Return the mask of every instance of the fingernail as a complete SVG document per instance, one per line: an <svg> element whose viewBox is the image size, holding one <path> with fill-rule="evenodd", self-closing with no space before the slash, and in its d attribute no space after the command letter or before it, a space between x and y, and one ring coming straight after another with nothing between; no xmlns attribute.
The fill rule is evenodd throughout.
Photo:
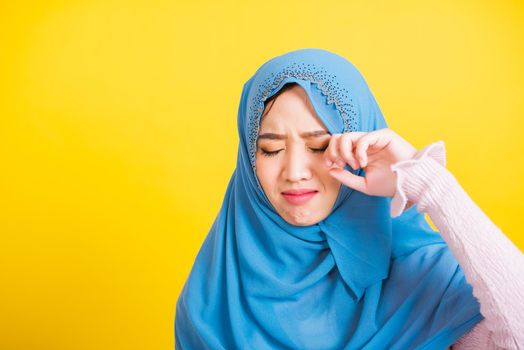
<svg viewBox="0 0 524 350"><path fill-rule="evenodd" d="M341 167L343 168L345 165L345 163L343 161L339 160L337 160L336 164Z"/></svg>
<svg viewBox="0 0 524 350"><path fill-rule="evenodd" d="M331 160L327 159L325 162L325 163L328 167L332 166L333 162Z"/></svg>

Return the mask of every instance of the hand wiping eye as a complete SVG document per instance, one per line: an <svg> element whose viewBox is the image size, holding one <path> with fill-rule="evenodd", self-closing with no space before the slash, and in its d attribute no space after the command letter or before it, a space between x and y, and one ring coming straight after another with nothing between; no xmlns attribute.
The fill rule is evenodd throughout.
<svg viewBox="0 0 524 350"><path fill-rule="evenodd" d="M390 169L391 165L399 161L413 158L417 151L412 145L391 129L385 128L369 132L349 132L341 134L333 134L324 156L326 166L330 167L329 174L347 186L369 195L384 196L392 197L396 190L396 174ZM346 162L355 170L361 168L365 170L365 176L356 175L344 169Z"/></svg>

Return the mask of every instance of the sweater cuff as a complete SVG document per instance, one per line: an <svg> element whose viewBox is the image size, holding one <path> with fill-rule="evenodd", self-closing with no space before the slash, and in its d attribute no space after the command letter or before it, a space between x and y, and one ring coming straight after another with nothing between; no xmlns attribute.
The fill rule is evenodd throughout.
<svg viewBox="0 0 524 350"><path fill-rule="evenodd" d="M399 161L391 165L389 168L397 174L396 192L391 201L390 214L391 217L397 217L416 203L420 212L424 211L427 204L421 202L423 194L434 180L435 173L439 171L439 167L446 167L446 153L443 141L436 141L420 150L410 159Z"/></svg>

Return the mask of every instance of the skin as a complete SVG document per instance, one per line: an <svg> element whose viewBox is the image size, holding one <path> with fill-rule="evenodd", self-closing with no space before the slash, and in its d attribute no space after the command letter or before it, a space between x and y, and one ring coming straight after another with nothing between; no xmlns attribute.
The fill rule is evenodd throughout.
<svg viewBox="0 0 524 350"><path fill-rule="evenodd" d="M275 100L267 114L262 117L260 127L256 159L257 176L267 197L276 210L288 223L299 226L313 225L328 216L336 200L341 183L329 174L329 168L324 164L323 151L313 150L324 150L329 144L330 134L316 114L305 92L299 85L283 93ZM306 203L299 205L289 203L281 193L285 190L303 188L314 189L319 192ZM326 134L308 138L302 136L302 132L322 131ZM270 133L284 135L287 139L265 139L262 135ZM265 155L263 151L280 151L272 156Z"/></svg>
<svg viewBox="0 0 524 350"><path fill-rule="evenodd" d="M387 128L366 132L352 132L331 135L316 113L304 90L298 85L279 95L267 113L263 113L261 121L256 156L257 176L268 199L285 221L296 226L306 226L315 224L324 219L330 214L342 184L369 195L391 197L395 195L397 178L395 173L389 167L396 162L412 159L418 150L392 130ZM319 192L306 203L298 205L289 203L281 193L291 189L314 189ZM354 170L362 167L365 171L365 177L356 175L342 167L348 163ZM325 134L305 137L304 132L316 132ZM281 138L270 137L266 134L280 134ZM276 152L270 155L264 152Z"/></svg>

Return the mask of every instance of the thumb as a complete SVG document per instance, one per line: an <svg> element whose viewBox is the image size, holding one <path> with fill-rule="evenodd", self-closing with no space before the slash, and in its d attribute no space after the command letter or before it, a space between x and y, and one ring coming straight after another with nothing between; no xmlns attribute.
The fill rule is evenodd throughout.
<svg viewBox="0 0 524 350"><path fill-rule="evenodd" d="M330 175L339 181L343 184L360 192L367 193L367 186L365 177L356 175L346 170L338 168L333 168L328 171Z"/></svg>

